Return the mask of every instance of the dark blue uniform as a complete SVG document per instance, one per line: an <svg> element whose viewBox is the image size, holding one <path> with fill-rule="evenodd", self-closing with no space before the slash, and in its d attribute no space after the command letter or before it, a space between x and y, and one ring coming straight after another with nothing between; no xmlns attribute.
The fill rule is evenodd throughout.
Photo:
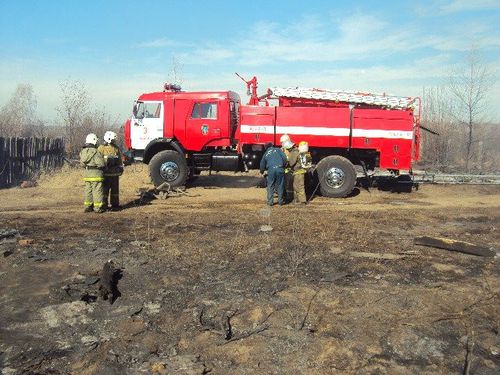
<svg viewBox="0 0 500 375"><path fill-rule="evenodd" d="M267 201L268 205L273 205L273 198L274 190L277 190L278 198L278 202L280 205L284 204L284 169L287 163L287 159L285 154L280 148L274 147L269 147L265 152L261 160L260 167L260 171L262 174L266 170L268 171L267 180Z"/></svg>

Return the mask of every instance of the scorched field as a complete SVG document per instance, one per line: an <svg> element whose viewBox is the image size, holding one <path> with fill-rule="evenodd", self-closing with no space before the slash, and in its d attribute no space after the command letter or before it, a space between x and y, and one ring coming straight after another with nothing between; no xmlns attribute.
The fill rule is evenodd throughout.
<svg viewBox="0 0 500 375"><path fill-rule="evenodd" d="M137 189L150 187L145 166L128 166L121 180L121 211L101 214L83 213L81 170L69 169L43 178L35 188L0 190L0 368L3 374L387 374L498 374L500 369L499 304L500 272L498 257L482 257L413 244L418 236L447 238L498 249L500 245L500 187L423 185L411 194L360 188L353 196L343 199L314 198L307 206L266 207L264 189L258 188L260 177L250 174L201 175L184 194L164 199L136 195ZM117 286L119 294L112 305L98 294L102 267L110 258L121 271Z"/></svg>

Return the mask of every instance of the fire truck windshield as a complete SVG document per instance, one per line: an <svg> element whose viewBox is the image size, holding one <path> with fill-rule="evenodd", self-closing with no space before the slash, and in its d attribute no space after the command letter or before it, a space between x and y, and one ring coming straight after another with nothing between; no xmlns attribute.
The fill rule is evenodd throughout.
<svg viewBox="0 0 500 375"><path fill-rule="evenodd" d="M133 114L136 119L151 118L160 118L161 114L161 103L157 102L138 102L134 106Z"/></svg>

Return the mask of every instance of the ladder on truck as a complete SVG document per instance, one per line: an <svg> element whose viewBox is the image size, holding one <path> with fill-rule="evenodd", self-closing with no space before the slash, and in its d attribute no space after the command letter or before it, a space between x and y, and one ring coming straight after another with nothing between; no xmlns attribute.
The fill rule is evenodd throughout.
<svg viewBox="0 0 500 375"><path fill-rule="evenodd" d="M397 96L359 92L338 91L322 89L295 87L282 88L278 87L274 87L267 90L271 97L280 98L278 97L301 99L306 99L328 101L349 103L373 105L394 109L413 109L418 105L417 101L419 98Z"/></svg>

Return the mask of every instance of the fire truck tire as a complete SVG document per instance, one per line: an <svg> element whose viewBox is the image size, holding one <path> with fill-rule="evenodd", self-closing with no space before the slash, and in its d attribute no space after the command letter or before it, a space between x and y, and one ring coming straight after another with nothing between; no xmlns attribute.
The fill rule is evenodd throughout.
<svg viewBox="0 0 500 375"><path fill-rule="evenodd" d="M316 170L318 174L318 178L320 185L320 190L322 195L327 197L340 198L349 195L353 190L356 183L356 171L354 165L345 157L336 155L332 156L329 156L321 160L318 164Z"/></svg>
<svg viewBox="0 0 500 375"><path fill-rule="evenodd" d="M166 150L159 152L152 157L149 163L150 176L154 185L158 186L167 181L171 188L185 185L189 171L186 160L182 155L175 151L171 150Z"/></svg>

